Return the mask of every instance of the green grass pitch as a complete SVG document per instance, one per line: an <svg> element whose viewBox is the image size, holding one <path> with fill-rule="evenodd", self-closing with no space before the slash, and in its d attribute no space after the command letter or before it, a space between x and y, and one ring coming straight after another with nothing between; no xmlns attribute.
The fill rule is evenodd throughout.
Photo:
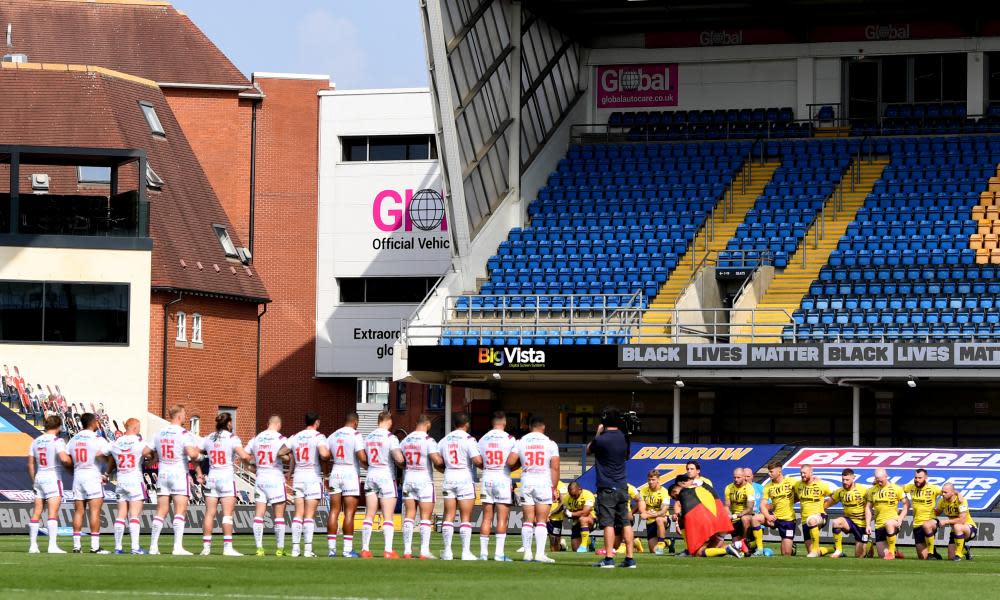
<svg viewBox="0 0 1000 600"><path fill-rule="evenodd" d="M221 557L221 535L215 536L214 557L59 555L27 555L27 536L0 536L0 598L150 598L159 600L207 598L253 600L314 600L338 598L413 598L446 599L510 598L583 599L771 597L807 596L812 598L877 597L881 600L960 594L963 598L997 598L1000 581L1000 550L975 548L973 561L914 561L912 548L902 548L908 559L895 561L793 557L696 559L637 554L638 569L593 569L594 554L552 553L558 564L484 563L406 560L254 557L251 536L237 536L236 547L248 557ZM188 534L184 542L189 551L199 551L200 536ZM510 535L508 545L513 551L519 544L519 535ZM318 536L316 548L326 554L325 536ZM173 537L165 534L160 547L169 550ZM381 548L382 540L376 531L372 548ZM265 545L273 554L273 537L267 536ZM101 537L105 547L112 545L112 536ZM61 540L63 549L71 547L69 539ZM401 550L401 539L397 533L395 548ZM478 537L474 535L473 547L478 549Z"/></svg>

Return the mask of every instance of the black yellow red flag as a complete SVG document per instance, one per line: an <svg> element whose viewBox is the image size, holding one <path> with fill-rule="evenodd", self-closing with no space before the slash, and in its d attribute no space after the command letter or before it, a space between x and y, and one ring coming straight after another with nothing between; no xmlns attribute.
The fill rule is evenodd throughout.
<svg viewBox="0 0 1000 600"><path fill-rule="evenodd" d="M685 541L689 552L693 554L705 544L713 535L720 535L734 531L729 511L724 504L716 495L713 488L708 483L694 488L685 488L681 490L679 498L681 505Z"/></svg>

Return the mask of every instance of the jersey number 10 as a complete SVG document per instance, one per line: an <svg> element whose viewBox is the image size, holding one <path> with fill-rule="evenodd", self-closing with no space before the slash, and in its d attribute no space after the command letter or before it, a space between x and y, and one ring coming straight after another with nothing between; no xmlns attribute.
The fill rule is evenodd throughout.
<svg viewBox="0 0 1000 600"><path fill-rule="evenodd" d="M86 462L88 458L88 452L86 447L78 447L74 449L74 461L78 463Z"/></svg>

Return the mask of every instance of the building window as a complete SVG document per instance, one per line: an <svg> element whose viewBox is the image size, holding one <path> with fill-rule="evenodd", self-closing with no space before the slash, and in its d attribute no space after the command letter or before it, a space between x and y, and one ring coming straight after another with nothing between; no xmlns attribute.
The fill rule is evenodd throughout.
<svg viewBox="0 0 1000 600"><path fill-rule="evenodd" d="M165 132L159 119L155 109L149 102L140 102L139 105L148 124L152 133L159 136L165 137Z"/></svg>
<svg viewBox="0 0 1000 600"><path fill-rule="evenodd" d="M158 175L147 162L146 171L146 177L147 187L156 190L161 190L164 184L164 180L158 176Z"/></svg>
<svg viewBox="0 0 1000 600"><path fill-rule="evenodd" d="M107 284L22 281L0 281L0 342L128 345L129 321L129 284Z"/></svg>
<svg viewBox="0 0 1000 600"><path fill-rule="evenodd" d="M364 277L360 278L338 278L337 282L339 287L341 303L418 303L422 301L436 284L439 278L435 277Z"/></svg>
<svg viewBox="0 0 1000 600"><path fill-rule="evenodd" d="M239 255L226 227L222 225L213 225L213 227L223 248L227 258L234 258L238 259Z"/></svg>
<svg viewBox="0 0 1000 600"><path fill-rule="evenodd" d="M191 333L191 342L194 344L202 344L202 316L198 313L192 314Z"/></svg>
<svg viewBox="0 0 1000 600"><path fill-rule="evenodd" d="M219 413L226 413L230 415L232 419L232 429L235 433L237 426L237 408L235 407L219 406Z"/></svg>
<svg viewBox="0 0 1000 600"><path fill-rule="evenodd" d="M183 311L176 313L176 336L175 340L178 342L187 342L186 333L186 315Z"/></svg>
<svg viewBox="0 0 1000 600"><path fill-rule="evenodd" d="M398 412L406 412L408 407L407 390L407 386L405 382L397 382L396 387L396 408Z"/></svg>
<svg viewBox="0 0 1000 600"><path fill-rule="evenodd" d="M428 398L427 409L429 411L443 411L445 408L445 388L441 385L428 385L427 398Z"/></svg>
<svg viewBox="0 0 1000 600"><path fill-rule="evenodd" d="M189 431L196 435L200 435L200 416L192 416L189 420Z"/></svg>
<svg viewBox="0 0 1000 600"><path fill-rule="evenodd" d="M388 405L389 397L389 383L384 380L372 380L358 379L359 393L358 395L361 403L372 404L376 404L384 406Z"/></svg>
<svg viewBox="0 0 1000 600"><path fill-rule="evenodd" d="M78 183L85 184L110 184L111 180L111 167L89 166L78 166Z"/></svg>
<svg viewBox="0 0 1000 600"><path fill-rule="evenodd" d="M399 161L432 160L437 159L436 143L433 135L421 134L419 135L387 136L354 136L341 138L341 144L343 149L342 160L348 162Z"/></svg>

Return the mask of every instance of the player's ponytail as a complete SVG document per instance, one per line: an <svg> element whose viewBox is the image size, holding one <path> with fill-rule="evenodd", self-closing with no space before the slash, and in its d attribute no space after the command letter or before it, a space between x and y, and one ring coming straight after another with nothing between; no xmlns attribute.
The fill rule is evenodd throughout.
<svg viewBox="0 0 1000 600"><path fill-rule="evenodd" d="M217 439L223 431L231 430L232 415L227 412L220 412L215 419L215 439Z"/></svg>

